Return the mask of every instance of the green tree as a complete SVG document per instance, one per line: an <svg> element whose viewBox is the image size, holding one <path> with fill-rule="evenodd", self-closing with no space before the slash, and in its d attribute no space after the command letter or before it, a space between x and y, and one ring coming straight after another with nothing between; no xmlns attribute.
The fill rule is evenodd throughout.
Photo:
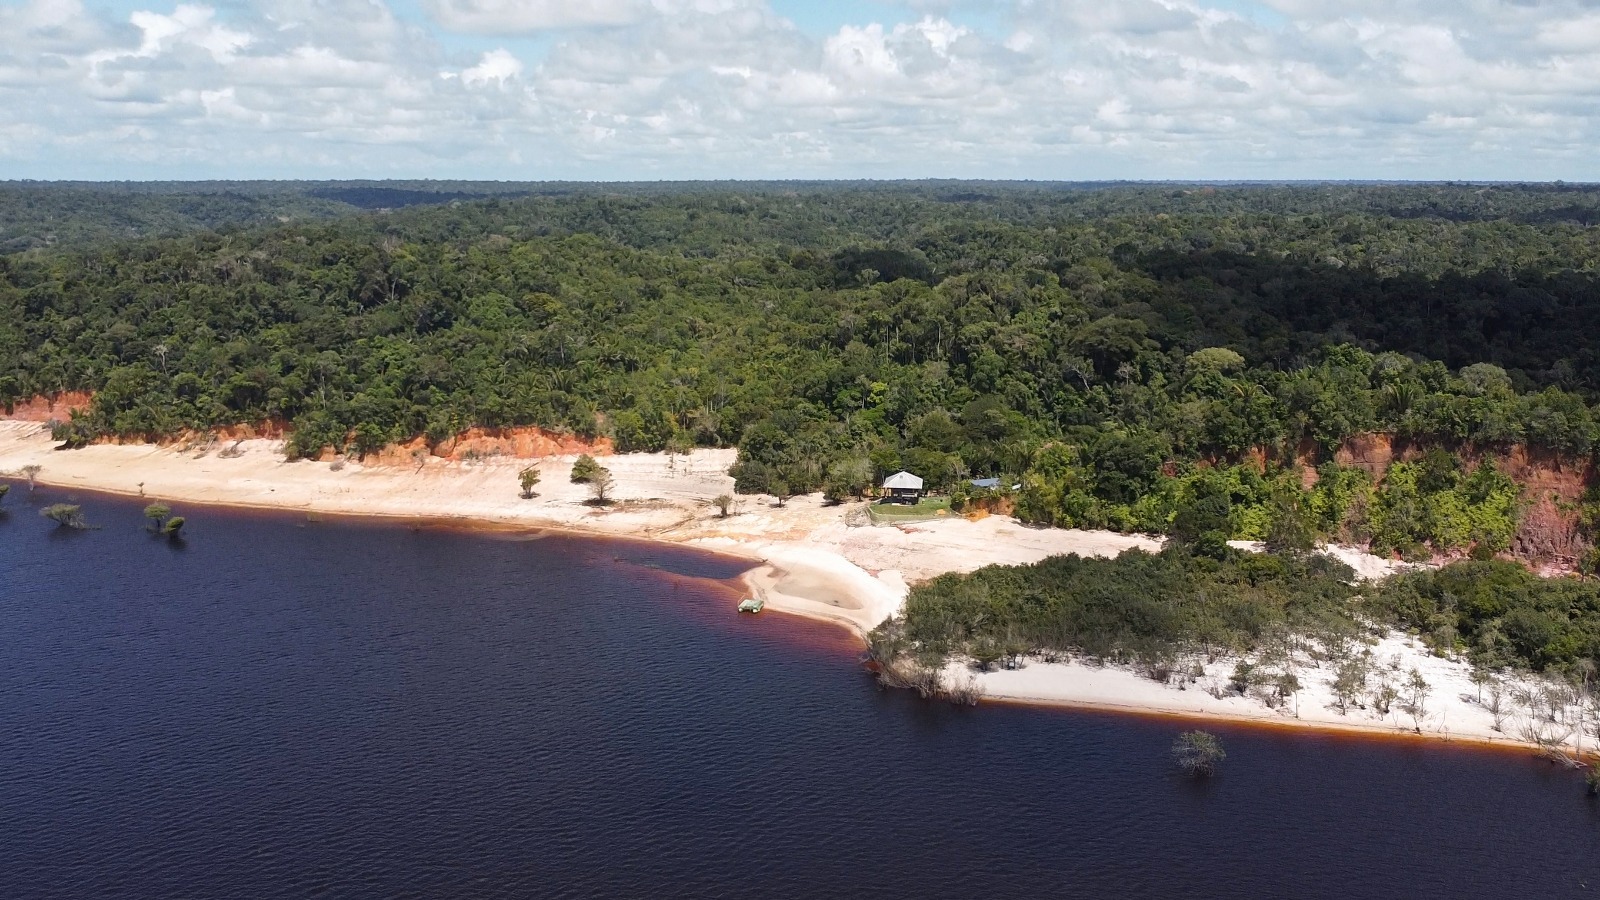
<svg viewBox="0 0 1600 900"><path fill-rule="evenodd" d="M1298 719L1298 693L1303 689L1303 685L1294 672L1287 671L1279 674L1276 680L1280 697L1287 697L1294 703L1294 715Z"/></svg>
<svg viewBox="0 0 1600 900"><path fill-rule="evenodd" d="M537 466L529 466L519 471L519 481L522 499L530 499L535 496L534 489L539 483L541 479L541 473Z"/></svg>
<svg viewBox="0 0 1600 900"><path fill-rule="evenodd" d="M1427 715L1426 702L1431 693L1431 688L1418 669L1413 668L1403 686L1400 696L1403 711L1413 718L1414 730L1421 733L1420 725Z"/></svg>
<svg viewBox="0 0 1600 900"><path fill-rule="evenodd" d="M1267 551L1277 553L1304 553L1313 550L1316 545L1316 531L1312 520L1305 508L1305 499L1300 492L1279 491L1270 504L1270 524L1264 543Z"/></svg>
<svg viewBox="0 0 1600 900"><path fill-rule="evenodd" d="M1365 658L1353 656L1338 663L1333 684L1335 702L1341 714L1346 713L1350 705L1355 703L1366 693L1368 667Z"/></svg>
<svg viewBox="0 0 1600 900"><path fill-rule="evenodd" d="M828 473L824 488L825 500L835 503L864 496L873 487L873 475L872 466L867 456L851 454L837 459L828 468Z"/></svg>
<svg viewBox="0 0 1600 900"><path fill-rule="evenodd" d="M595 477L602 469L598 462L591 455L583 454L577 457L572 468L570 479L572 483L591 483Z"/></svg>
<svg viewBox="0 0 1600 900"><path fill-rule="evenodd" d="M1173 541L1199 555L1223 558L1228 552L1227 542L1231 535L1232 506L1227 488L1217 477L1198 478L1190 484L1179 504L1170 526L1169 533Z"/></svg>

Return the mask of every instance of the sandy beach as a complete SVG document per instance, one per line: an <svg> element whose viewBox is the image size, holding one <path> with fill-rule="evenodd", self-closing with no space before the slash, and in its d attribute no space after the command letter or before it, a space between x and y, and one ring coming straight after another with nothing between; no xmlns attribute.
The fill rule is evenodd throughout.
<svg viewBox="0 0 1600 900"><path fill-rule="evenodd" d="M40 484L144 497L176 505L191 503L537 528L553 528L681 543L745 558L757 564L744 576L748 590L774 610L831 621L864 635L899 610L911 584L949 572L967 572L990 564L1024 564L1062 553L1110 556L1129 548L1159 549L1158 541L1138 535L1028 527L1008 517L946 518L911 524L873 526L862 503L827 506L817 496L792 498L780 508L772 497L740 497L732 514L723 518L710 500L732 491L733 450L698 450L689 455L634 454L603 457L616 482L611 506L591 507L588 487L568 480L576 455L460 460L417 454L400 463L367 465L354 461L284 461L282 440L258 439L190 445L107 444L57 451L46 426L35 422L0 420L0 472L15 475L23 466L37 465ZM1498 731L1463 662L1437 658L1403 635L1388 634L1369 649L1375 670L1402 679L1415 668L1430 685L1426 707L1420 715L1336 707L1330 668L1307 650L1291 661L1304 688L1282 707L1270 708L1261 692L1244 697L1225 688L1236 660L1197 661L1204 675L1163 684L1131 669L1080 661L1028 661L1020 668L978 673L952 662L950 675L975 677L987 698L1035 703L1500 743L1516 743L1535 717L1530 713L1502 717ZM1329 548L1366 577L1382 577L1394 565L1349 548ZM542 473L534 498L519 497L518 472L532 464ZM1508 686L1537 693L1540 684Z"/></svg>
<svg viewBox="0 0 1600 900"><path fill-rule="evenodd" d="M1260 685L1241 695L1228 685L1238 659L1194 660L1206 674L1164 683L1128 667L1105 665L1082 659L1058 662L1025 661L1020 669L975 673L964 663L952 663L948 677L975 678L986 698L1076 708L1159 714L1185 718L1415 737L1504 746L1534 746L1533 735L1556 739L1573 755L1595 746L1596 738L1552 718L1544 708L1531 708L1515 698L1523 690L1536 697L1556 685L1531 678L1501 682L1500 716L1492 712L1494 687L1474 685L1467 662L1437 657L1405 635L1390 633L1369 647L1373 665L1372 684L1381 680L1403 689L1413 669L1427 682L1427 695L1414 716L1399 699L1381 714L1366 695L1341 710L1334 695L1334 667L1299 653L1295 673L1303 687L1294 697L1278 699L1275 690Z"/></svg>
<svg viewBox="0 0 1600 900"><path fill-rule="evenodd" d="M425 455L386 454L401 461L366 465L353 460L286 462L281 440L262 438L183 445L99 444L76 450L56 450L46 424L0 419L0 473L17 473L23 466L38 465L40 484L137 496L174 504L190 503L302 511L308 514L341 514L569 530L687 544L760 562L747 576L748 586L774 609L834 621L863 635L899 609L911 583L949 572L967 572L989 564L1022 564L1060 554L1113 555L1131 547L1159 548L1153 539L1112 533L1030 528L1004 516L968 521L959 517L904 525L872 526L863 503L826 506L818 495L793 498L780 507L772 497L740 496L730 516L722 517L710 500L734 490L728 471L737 451L702 449L688 455L634 454L602 456L616 483L610 506L591 507L589 486L569 481L575 453L530 459L503 456L466 460ZM517 474L531 464L542 474L532 499L521 498Z"/></svg>

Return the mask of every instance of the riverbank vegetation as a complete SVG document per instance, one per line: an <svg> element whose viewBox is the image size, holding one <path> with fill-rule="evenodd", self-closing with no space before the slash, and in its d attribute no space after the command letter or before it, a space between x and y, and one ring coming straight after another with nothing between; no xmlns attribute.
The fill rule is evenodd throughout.
<svg viewBox="0 0 1600 900"><path fill-rule="evenodd" d="M1395 628L1419 635L1435 653L1466 656L1480 671L1479 692L1501 673L1528 673L1579 686L1591 685L1600 667L1600 582L1586 577L1541 578L1514 562L1465 560L1439 568L1402 572L1377 583L1357 583L1348 567L1326 555L1300 552L1252 553L1229 549L1217 557L1174 542L1157 554L1131 549L1112 559L1060 556L1027 566L990 566L969 574L948 574L913 587L902 615L883 624L871 635L870 652L882 667L902 658L937 672L952 660L964 660L980 670L1075 657L1131 666L1161 681L1183 681L1193 661L1232 660L1234 692L1243 693L1263 679L1272 681L1281 700L1300 690L1292 663L1295 646L1329 667L1336 702L1342 707L1365 702L1386 713L1391 705L1422 719L1429 687L1419 676L1372 679L1374 662L1356 650L1373 637ZM1492 709L1510 709L1513 701L1496 695ZM1539 697L1516 701L1532 709Z"/></svg>
<svg viewBox="0 0 1600 900"><path fill-rule="evenodd" d="M1511 668L1562 673L1580 681L1600 670L1600 580L1571 578L1541 578L1516 563L1494 560L1461 562L1439 569L1400 573L1388 579L1373 592L1373 603L1398 623L1427 637L1432 646L1466 652L1480 665L1494 669Z"/></svg>
<svg viewBox="0 0 1600 900"><path fill-rule="evenodd" d="M1059 656L1079 654L1111 661L1170 668L1181 655L1222 656L1253 652L1269 635L1296 632L1353 636L1361 631L1353 572L1337 560L1318 554L1253 554L1230 550L1219 559L1174 546L1155 554L1131 549L1112 559L1059 555L1028 566L990 566L969 574L947 574L912 588L902 617L882 626L874 636L874 654L884 659L910 655L933 662L955 656L968 657L983 669L1031 655Z"/></svg>
<svg viewBox="0 0 1600 900"><path fill-rule="evenodd" d="M738 445L738 491L857 498L886 473L909 468L935 489L965 491L968 477L999 476L1019 518L1041 524L1178 534L1216 556L1226 538L1297 544L1337 536L1408 556L1512 550L1524 497L1495 461L1515 446L1582 466L1598 446L1600 245L1593 228L1600 190L1559 186L1036 186L930 183L899 186L763 185L564 191L497 189L504 196L474 201L472 188L393 211L330 216L329 196L241 193L162 238L97 239L0 255L0 405L59 390L94 391L93 406L56 431L67 446L110 435L160 435L268 420L289 426L289 453L316 458L327 448L360 454L419 436L440 443L468 427L532 425L614 442L620 451ZM1395 467L1357 465L1341 450L1372 433L1407 449ZM93 203L35 191L26 202L67 204L64 221L93 223ZM299 209L288 224L258 224L261 209ZM334 199L352 211L370 185ZM1585 529L1600 516L1570 513Z"/></svg>

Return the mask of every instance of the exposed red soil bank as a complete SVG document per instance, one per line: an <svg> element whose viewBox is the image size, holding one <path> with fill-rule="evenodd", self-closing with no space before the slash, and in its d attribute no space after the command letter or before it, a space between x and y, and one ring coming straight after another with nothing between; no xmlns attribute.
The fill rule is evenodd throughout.
<svg viewBox="0 0 1600 900"><path fill-rule="evenodd" d="M73 412L87 409L93 400L93 393L86 391L66 391L55 394L35 396L15 404L6 412L5 418L16 420L33 422L64 421L69 420Z"/></svg>
<svg viewBox="0 0 1600 900"><path fill-rule="evenodd" d="M615 451L612 441L604 437L588 440L575 435L558 433L533 426L518 426L502 428L471 428L448 440L430 445L426 438L418 437L404 443L390 445L363 458L364 464L397 466L412 465L425 456L454 460L494 457L530 459L562 455L588 454L594 456L611 456Z"/></svg>
<svg viewBox="0 0 1600 900"><path fill-rule="evenodd" d="M1596 476L1593 464L1587 459L1574 459L1516 444L1504 452L1489 453L1468 448L1456 449L1456 454L1467 466L1474 466L1486 458L1520 485L1524 510L1518 531L1513 540L1512 555L1533 565L1569 571L1591 547L1578 529L1579 504ZM1430 447L1382 434L1367 434L1348 439L1333 456L1339 465L1364 469L1377 480L1382 478L1393 463L1419 459Z"/></svg>
<svg viewBox="0 0 1600 900"><path fill-rule="evenodd" d="M388 446L363 458L366 465L415 465L420 455L451 460L494 457L533 458L586 453L595 457L615 455L615 447L610 438L586 439L533 426L496 428L472 427L443 442L431 444L423 437ZM174 435L116 435L97 438L95 443L118 444L151 443L167 447L195 447L253 439L286 440L292 432L289 423L279 420L221 426L206 432L187 430ZM86 410L94 400L92 391L69 391L51 395L39 395L14 404L0 418L32 422L67 421L74 412ZM331 451L323 455L333 459Z"/></svg>

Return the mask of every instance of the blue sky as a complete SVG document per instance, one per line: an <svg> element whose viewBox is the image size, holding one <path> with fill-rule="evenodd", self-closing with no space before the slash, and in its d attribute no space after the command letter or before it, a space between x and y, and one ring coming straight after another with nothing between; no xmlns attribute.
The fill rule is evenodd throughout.
<svg viewBox="0 0 1600 900"><path fill-rule="evenodd" d="M393 177L560 179L949 177L1102 179L1359 178L1600 181L1596 158L1600 12L1593 0L1346 0L1338 5L1302 0L579 0L0 0L0 173L26 178Z"/></svg>

